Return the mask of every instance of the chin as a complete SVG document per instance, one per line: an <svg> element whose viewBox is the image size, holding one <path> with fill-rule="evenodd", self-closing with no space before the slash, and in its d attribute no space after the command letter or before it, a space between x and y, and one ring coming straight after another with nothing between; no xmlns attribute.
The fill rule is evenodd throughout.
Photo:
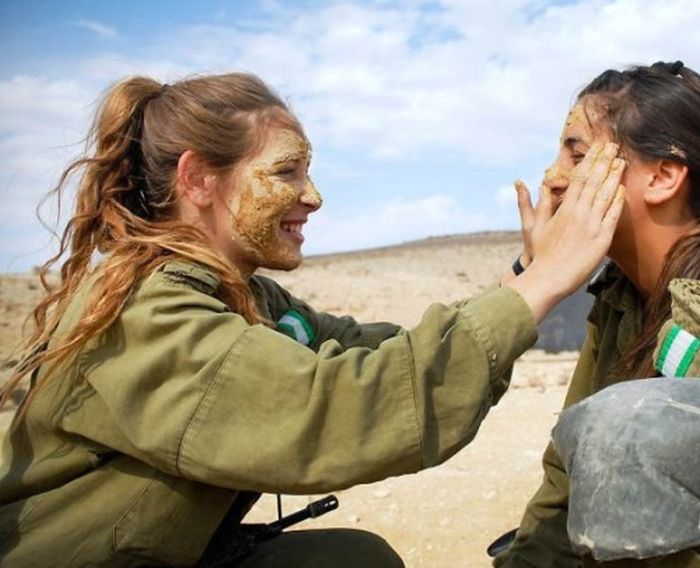
<svg viewBox="0 0 700 568"><path fill-rule="evenodd" d="M269 258L263 259L261 266L267 269L273 270L290 271L299 267L303 258L299 252L298 254L291 255L293 254L278 255Z"/></svg>

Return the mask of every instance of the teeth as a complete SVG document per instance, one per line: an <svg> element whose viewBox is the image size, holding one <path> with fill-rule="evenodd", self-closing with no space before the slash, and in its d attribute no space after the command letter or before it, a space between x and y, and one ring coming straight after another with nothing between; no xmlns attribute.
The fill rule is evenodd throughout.
<svg viewBox="0 0 700 568"><path fill-rule="evenodd" d="M303 224L301 223L290 223L283 222L281 225L282 229L288 232L297 233L301 233Z"/></svg>

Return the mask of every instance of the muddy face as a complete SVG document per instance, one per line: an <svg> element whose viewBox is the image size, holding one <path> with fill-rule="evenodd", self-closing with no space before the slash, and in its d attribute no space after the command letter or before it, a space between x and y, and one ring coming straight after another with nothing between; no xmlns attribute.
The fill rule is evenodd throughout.
<svg viewBox="0 0 700 568"><path fill-rule="evenodd" d="M560 149L556 160L545 172L543 182L557 194L563 192L568 186L573 170L583 159L595 138L585 107L582 103L578 103L571 110L567 116L560 138Z"/></svg>
<svg viewBox="0 0 700 568"><path fill-rule="evenodd" d="M304 241L302 230L310 214L321 206L322 199L307 174L312 154L308 141L298 133L287 129L271 128L260 151L242 164L235 176L235 186L231 192L228 204L233 242L238 264L246 264L253 271L259 267L288 270L295 268L301 261L301 247Z"/></svg>

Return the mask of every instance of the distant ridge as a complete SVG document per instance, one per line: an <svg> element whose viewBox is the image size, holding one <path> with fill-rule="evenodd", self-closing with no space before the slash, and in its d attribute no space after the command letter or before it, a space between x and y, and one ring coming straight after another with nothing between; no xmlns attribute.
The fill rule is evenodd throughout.
<svg viewBox="0 0 700 568"><path fill-rule="evenodd" d="M521 241L520 231L483 231L473 233L457 234L432 237L374 248L307 256L304 263L312 264L326 264L333 261L359 257L368 259L391 255L402 251L432 248L447 249L461 247L501 246L518 245ZM585 337L586 318L593 302L593 297L585 291L585 284L581 289L558 305L539 326L539 336L535 347L548 352L572 351L580 349ZM509 259L503 258L503 267L507 266Z"/></svg>
<svg viewBox="0 0 700 568"><path fill-rule="evenodd" d="M453 246L476 246L488 244L493 245L509 245L519 243L521 239L520 231L482 231L478 232L430 237L388 245L355 250L309 255L305 255L305 261L326 260L338 257L344 257L362 255L384 254L388 252L405 249L415 249L435 247L446 248Z"/></svg>

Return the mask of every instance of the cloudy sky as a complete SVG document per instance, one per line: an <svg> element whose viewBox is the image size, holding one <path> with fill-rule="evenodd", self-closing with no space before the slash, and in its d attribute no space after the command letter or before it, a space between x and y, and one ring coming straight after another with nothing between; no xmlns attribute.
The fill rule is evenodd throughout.
<svg viewBox="0 0 700 568"><path fill-rule="evenodd" d="M422 237L519 226L511 182L520 176L533 188L555 153L561 123L577 91L605 68L679 59L700 70L700 3L696 0L609 0L559 1L530 0L278 1L251 2L214 0L155 2L124 0L118 2L5 0L0 3L0 216L0 272L20 272L44 261L51 249L49 232L35 219L36 204L55 184L66 163L84 150L81 142L100 96L111 82L136 73L173 83L186 75L240 70L253 71L274 87L290 104L303 123L315 149L311 174L325 198L324 208L310 219L305 250L310 254L386 245ZM43 209L50 225L55 223L51 206Z"/></svg>

